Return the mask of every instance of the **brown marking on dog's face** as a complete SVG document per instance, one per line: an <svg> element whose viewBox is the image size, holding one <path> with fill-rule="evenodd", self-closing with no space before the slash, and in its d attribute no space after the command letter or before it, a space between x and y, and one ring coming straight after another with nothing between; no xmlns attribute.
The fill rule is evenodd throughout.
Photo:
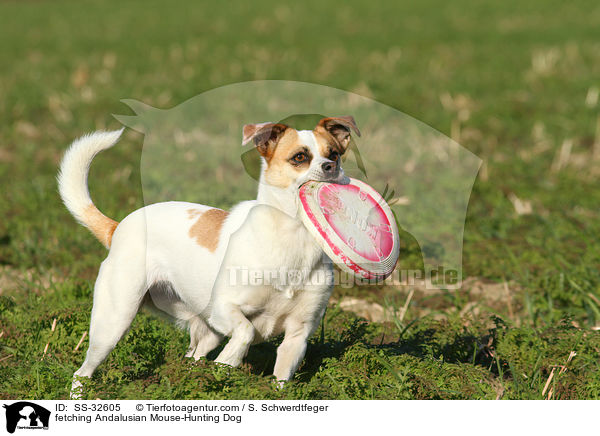
<svg viewBox="0 0 600 436"><path fill-rule="evenodd" d="M346 149L337 139L321 126L317 126L313 131L318 147L320 155L335 162L337 162L341 156L345 153Z"/></svg>
<svg viewBox="0 0 600 436"><path fill-rule="evenodd" d="M198 218L189 230L189 236L196 241L196 243L208 249L209 251L214 252L218 245L220 233L224 221L228 215L228 212L214 208L203 212L198 210L192 209L188 210L188 215L190 219Z"/></svg>
<svg viewBox="0 0 600 436"><path fill-rule="evenodd" d="M286 189L292 182L298 178L299 174L307 171L313 158L313 153L308 145L301 142L298 133L295 129L288 128L279 140L275 148L271 157L267 162L267 167L265 171L265 181L271 185Z"/></svg>
<svg viewBox="0 0 600 436"><path fill-rule="evenodd" d="M242 145L244 145L251 140L253 141L258 151L265 159L268 163L270 161L280 140L289 128L288 126L280 123L269 123L249 124L243 126L243 136Z"/></svg>
<svg viewBox="0 0 600 436"><path fill-rule="evenodd" d="M90 204L84 211L84 221L89 229L95 236L105 247L109 248L111 244L113 234L119 223L101 213L94 204Z"/></svg>
<svg viewBox="0 0 600 436"><path fill-rule="evenodd" d="M334 139L339 145L343 151L339 154L343 154L349 145L352 131L358 136L361 136L360 132L353 117L351 116L343 116L339 117L327 117L320 120L314 131L326 136L328 135Z"/></svg>

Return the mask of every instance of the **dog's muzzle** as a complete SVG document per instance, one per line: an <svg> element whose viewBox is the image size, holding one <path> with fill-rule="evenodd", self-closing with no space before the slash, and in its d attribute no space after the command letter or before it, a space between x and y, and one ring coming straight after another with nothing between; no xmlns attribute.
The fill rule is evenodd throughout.
<svg viewBox="0 0 600 436"><path fill-rule="evenodd" d="M325 159L313 168L303 179L298 185L298 188L308 181L327 182L339 184L349 184L349 178L345 176L345 173L339 164L328 159Z"/></svg>
<svg viewBox="0 0 600 436"><path fill-rule="evenodd" d="M338 166L335 161L327 160L321 164L321 169L325 178L330 179L335 179L339 176L339 171Z"/></svg>

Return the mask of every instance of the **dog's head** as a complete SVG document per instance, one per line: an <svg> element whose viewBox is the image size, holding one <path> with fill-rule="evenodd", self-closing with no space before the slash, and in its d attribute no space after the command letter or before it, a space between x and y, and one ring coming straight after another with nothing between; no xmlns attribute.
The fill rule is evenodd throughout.
<svg viewBox="0 0 600 436"><path fill-rule="evenodd" d="M297 130L280 123L265 123L245 125L243 129L243 145L252 140L264 161L262 179L267 184L285 189L299 187L304 183L310 180L343 183L345 179L344 173L341 167L341 158L349 147L352 131L360 137L360 132L352 116L330 117L321 119L313 130Z"/></svg>

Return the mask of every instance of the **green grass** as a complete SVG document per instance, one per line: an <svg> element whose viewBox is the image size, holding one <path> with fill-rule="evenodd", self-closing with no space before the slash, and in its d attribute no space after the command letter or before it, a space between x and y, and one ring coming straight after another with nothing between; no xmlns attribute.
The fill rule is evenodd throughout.
<svg viewBox="0 0 600 436"><path fill-rule="evenodd" d="M470 278L460 292L416 292L403 318L372 324L331 304L326 316L323 339L315 334L296 380L278 391L269 380L277 340L252 348L242 369L220 369L209 361L191 362L181 357L187 345L186 333L151 315L140 313L132 328L87 386L89 398L547 398L599 398L600 390L600 219L600 150L599 103L593 97L600 87L600 5L592 1L482 1L366 2L284 4L263 2L237 2L223 10L185 0L172 7L157 1L62 1L46 2L0 2L0 16L7 17L0 30L0 329L0 398L66 398L73 371L80 365L87 342L75 353L74 348L88 326L93 280L106 251L63 209L57 194L55 176L61 154L72 139L96 128L119 128L111 113L129 113L118 100L131 97L165 109L212 88L245 80L280 79L312 82L350 90L388 104L450 136L486 161L474 187L466 221L463 259L465 275ZM95 158L90 177L90 192L101 210L118 221L143 204L139 166L143 137L129 130L120 145ZM397 310L404 305L409 290L366 286L335 289L333 298L358 297ZM224 184L213 190L214 205L228 208L234 201ZM531 214L518 215L510 199L514 196L531 203ZM420 260L415 241L407 237L404 258ZM569 158L556 165L563 142L573 141ZM571 351L578 353L560 375ZM558 368L545 392L544 387L553 368Z"/></svg>

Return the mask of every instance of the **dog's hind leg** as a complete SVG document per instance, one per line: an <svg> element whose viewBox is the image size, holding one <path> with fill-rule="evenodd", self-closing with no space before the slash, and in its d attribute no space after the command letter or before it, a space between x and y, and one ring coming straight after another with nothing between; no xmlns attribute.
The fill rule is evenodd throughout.
<svg viewBox="0 0 600 436"><path fill-rule="evenodd" d="M131 260L127 263L111 261L110 255L102 264L94 289L94 299L89 332L89 345L85 360L80 368L75 373L71 393L71 398L81 398L81 384L77 377L91 377L95 370L104 360L129 328L140 306L146 291L146 284L145 269L133 264L137 263Z"/></svg>
<svg viewBox="0 0 600 436"><path fill-rule="evenodd" d="M196 360L206 356L211 351L219 345L223 338L223 336L209 327L203 319L198 316L195 316L189 320L190 341L190 347L185 357L192 357Z"/></svg>
<svg viewBox="0 0 600 436"><path fill-rule="evenodd" d="M186 353L184 357L192 357L197 347L200 338L202 334L202 325L196 322L196 316L188 321L188 326L190 337L190 344Z"/></svg>

